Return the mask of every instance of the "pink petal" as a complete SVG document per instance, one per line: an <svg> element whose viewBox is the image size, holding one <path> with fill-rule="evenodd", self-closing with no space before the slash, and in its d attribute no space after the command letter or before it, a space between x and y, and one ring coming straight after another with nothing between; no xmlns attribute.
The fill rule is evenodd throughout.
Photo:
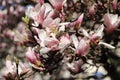
<svg viewBox="0 0 120 80"><path fill-rule="evenodd" d="M68 34L61 36L60 39L59 48L62 48L69 44L70 44L71 40L70 42L70 38Z"/></svg>
<svg viewBox="0 0 120 80"><path fill-rule="evenodd" d="M94 5L90 7L89 12L90 15L94 15L95 13L95 5Z"/></svg>
<svg viewBox="0 0 120 80"><path fill-rule="evenodd" d="M6 60L6 66L9 70L10 66L12 66L12 64L11 60Z"/></svg>
<svg viewBox="0 0 120 80"><path fill-rule="evenodd" d="M80 56L84 56L89 52L89 48L90 48L88 44L87 44L85 40L81 39L76 50L77 54Z"/></svg>
<svg viewBox="0 0 120 80"><path fill-rule="evenodd" d="M37 59L34 51L31 47L29 47L27 53L26 51L26 56L27 60L34 64L35 64Z"/></svg>
<svg viewBox="0 0 120 80"><path fill-rule="evenodd" d="M77 21L76 22L80 24L81 24L83 20L84 14L82 13L79 17Z"/></svg>

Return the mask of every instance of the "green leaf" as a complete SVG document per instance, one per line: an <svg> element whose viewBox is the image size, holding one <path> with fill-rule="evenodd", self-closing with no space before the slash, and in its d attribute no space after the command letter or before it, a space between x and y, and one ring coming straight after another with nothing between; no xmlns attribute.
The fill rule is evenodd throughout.
<svg viewBox="0 0 120 80"><path fill-rule="evenodd" d="M22 21L26 23L27 25L29 23L29 19L28 16L24 16L26 17L22 17Z"/></svg>

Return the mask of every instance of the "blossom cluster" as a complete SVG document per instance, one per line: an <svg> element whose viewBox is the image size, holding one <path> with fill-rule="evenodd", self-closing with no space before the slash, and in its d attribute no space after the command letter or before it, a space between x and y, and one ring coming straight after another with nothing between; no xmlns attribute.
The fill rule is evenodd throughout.
<svg viewBox="0 0 120 80"><path fill-rule="evenodd" d="M88 3L83 0L84 1L74 0L48 0L48 4L46 1L42 0L35 0L35 6L28 6L25 12L25 17L21 17L24 23L19 24L18 28L19 29L15 31L10 35L18 45L23 45L27 46L27 50L25 54L26 58L30 65L33 69L33 71L40 72L47 72L51 73L56 69L62 64L64 64L69 72L76 74L85 71L83 65L87 63L86 59L90 59L91 60L96 59L95 61L97 61L97 55L101 55L105 53L102 53L103 48L107 50L114 50L115 48L112 43L106 41L106 36L109 36L115 33L115 31L119 28L120 24L120 18L116 11L116 13L111 13L118 10L118 7L117 0L113 0L110 5L110 9L110 11L108 7L109 5L105 6L104 3L97 1L99 2L92 1L94 2ZM27 74L31 72L28 68L25 67L24 68L22 62L17 65L17 61L14 66L14 64L7 60L6 62L6 66L8 69L7 75L4 76L7 80L12 74L12 78L19 78L21 80L24 78L21 78L21 74ZM7 12L3 11L0 15L1 19L0 20L3 19L3 15ZM20 72L19 65L24 71ZM85 6L84 10L82 7ZM12 13L12 7L10 10L11 10ZM17 71L18 69L19 73ZM90 22L89 24L87 23Z"/></svg>
<svg viewBox="0 0 120 80"><path fill-rule="evenodd" d="M110 49L114 49L115 47L102 41L101 39L102 39L104 32L104 28L106 32L104 33L108 34L113 32L118 26L120 22L120 19L117 14L113 15L115 14L106 13L103 18L103 24L99 25L96 28L98 29L89 31L89 32L82 27L82 25L84 18L85 13L81 13L75 21L71 22L64 21L65 19L65 13L63 9L66 4L66 0L49 0L52 5L52 7L50 4L46 3L43 3L45 2L41 0L40 4L39 2L35 7L29 7L27 11L26 12L26 16L29 18L28 22L28 26L31 27L31 31L33 31L34 38L38 45L37 46L39 45L40 49L39 47L38 53L35 52L36 46L31 48L30 46L26 54L26 57L33 67L39 69L41 72L41 70L45 70L45 67L40 66L39 62L40 64L41 62L44 66L44 62L41 60L40 55L42 56L43 55L49 53L47 54L51 54L48 52L54 51L63 52L60 54L70 54L68 53L64 53L64 51L67 47L68 48L72 49L74 55L76 54L80 57L87 56L85 55L89 54L90 49L90 45L92 44L96 46L103 45L108 48ZM94 15L94 9L90 9L89 13L90 15ZM82 36L79 35L80 32L84 35ZM31 20L34 22L29 23L29 20ZM69 32L72 31L73 33ZM92 6L91 8L93 8ZM78 32L78 36L77 34Z"/></svg>

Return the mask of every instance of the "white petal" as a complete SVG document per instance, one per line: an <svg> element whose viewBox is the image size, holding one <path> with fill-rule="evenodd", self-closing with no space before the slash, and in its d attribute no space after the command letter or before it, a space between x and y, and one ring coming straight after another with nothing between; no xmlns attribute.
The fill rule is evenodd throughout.
<svg viewBox="0 0 120 80"><path fill-rule="evenodd" d="M74 35L72 35L71 38L76 49L77 49L78 45L78 40L76 36Z"/></svg>
<svg viewBox="0 0 120 80"><path fill-rule="evenodd" d="M61 31L65 31L65 26L64 25L59 28L59 33Z"/></svg>
<svg viewBox="0 0 120 80"><path fill-rule="evenodd" d="M46 3L44 4L43 4L46 8L45 12L45 16L48 16L46 14L53 10L53 9L50 4Z"/></svg>
<svg viewBox="0 0 120 80"><path fill-rule="evenodd" d="M58 24L61 26L63 25L67 25L71 22L66 22Z"/></svg>
<svg viewBox="0 0 120 80"><path fill-rule="evenodd" d="M72 69L76 69L75 68L73 63L69 64L71 63L66 63L67 66Z"/></svg>
<svg viewBox="0 0 120 80"><path fill-rule="evenodd" d="M40 54L48 53L51 49L46 47L40 49Z"/></svg>
<svg viewBox="0 0 120 80"><path fill-rule="evenodd" d="M34 22L33 24L32 22L32 26L38 27L39 25L39 23L38 22Z"/></svg>
<svg viewBox="0 0 120 80"><path fill-rule="evenodd" d="M84 36L89 38L89 36L88 32L84 29L82 29L82 31L84 35Z"/></svg>
<svg viewBox="0 0 120 80"><path fill-rule="evenodd" d="M110 49L115 49L115 47L111 45L104 42L99 42L99 45L103 45Z"/></svg>
<svg viewBox="0 0 120 80"><path fill-rule="evenodd" d="M40 45L41 43L41 46L44 46L44 41L47 37L47 35L45 31L44 30L40 30L38 35L41 41Z"/></svg>
<svg viewBox="0 0 120 80"><path fill-rule="evenodd" d="M102 24L98 29L96 35L100 37L102 37L102 34L104 29L104 25Z"/></svg>
<svg viewBox="0 0 120 80"><path fill-rule="evenodd" d="M109 16L111 20L111 24L113 25L118 19L118 15L116 14L117 15L109 14Z"/></svg>

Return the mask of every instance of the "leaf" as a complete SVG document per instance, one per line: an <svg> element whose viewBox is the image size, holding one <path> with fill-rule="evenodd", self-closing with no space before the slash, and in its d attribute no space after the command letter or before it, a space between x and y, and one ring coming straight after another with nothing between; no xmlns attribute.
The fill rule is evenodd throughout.
<svg viewBox="0 0 120 80"><path fill-rule="evenodd" d="M27 25L29 23L29 19L28 16L24 16L26 17L22 17L22 21L26 23Z"/></svg>

